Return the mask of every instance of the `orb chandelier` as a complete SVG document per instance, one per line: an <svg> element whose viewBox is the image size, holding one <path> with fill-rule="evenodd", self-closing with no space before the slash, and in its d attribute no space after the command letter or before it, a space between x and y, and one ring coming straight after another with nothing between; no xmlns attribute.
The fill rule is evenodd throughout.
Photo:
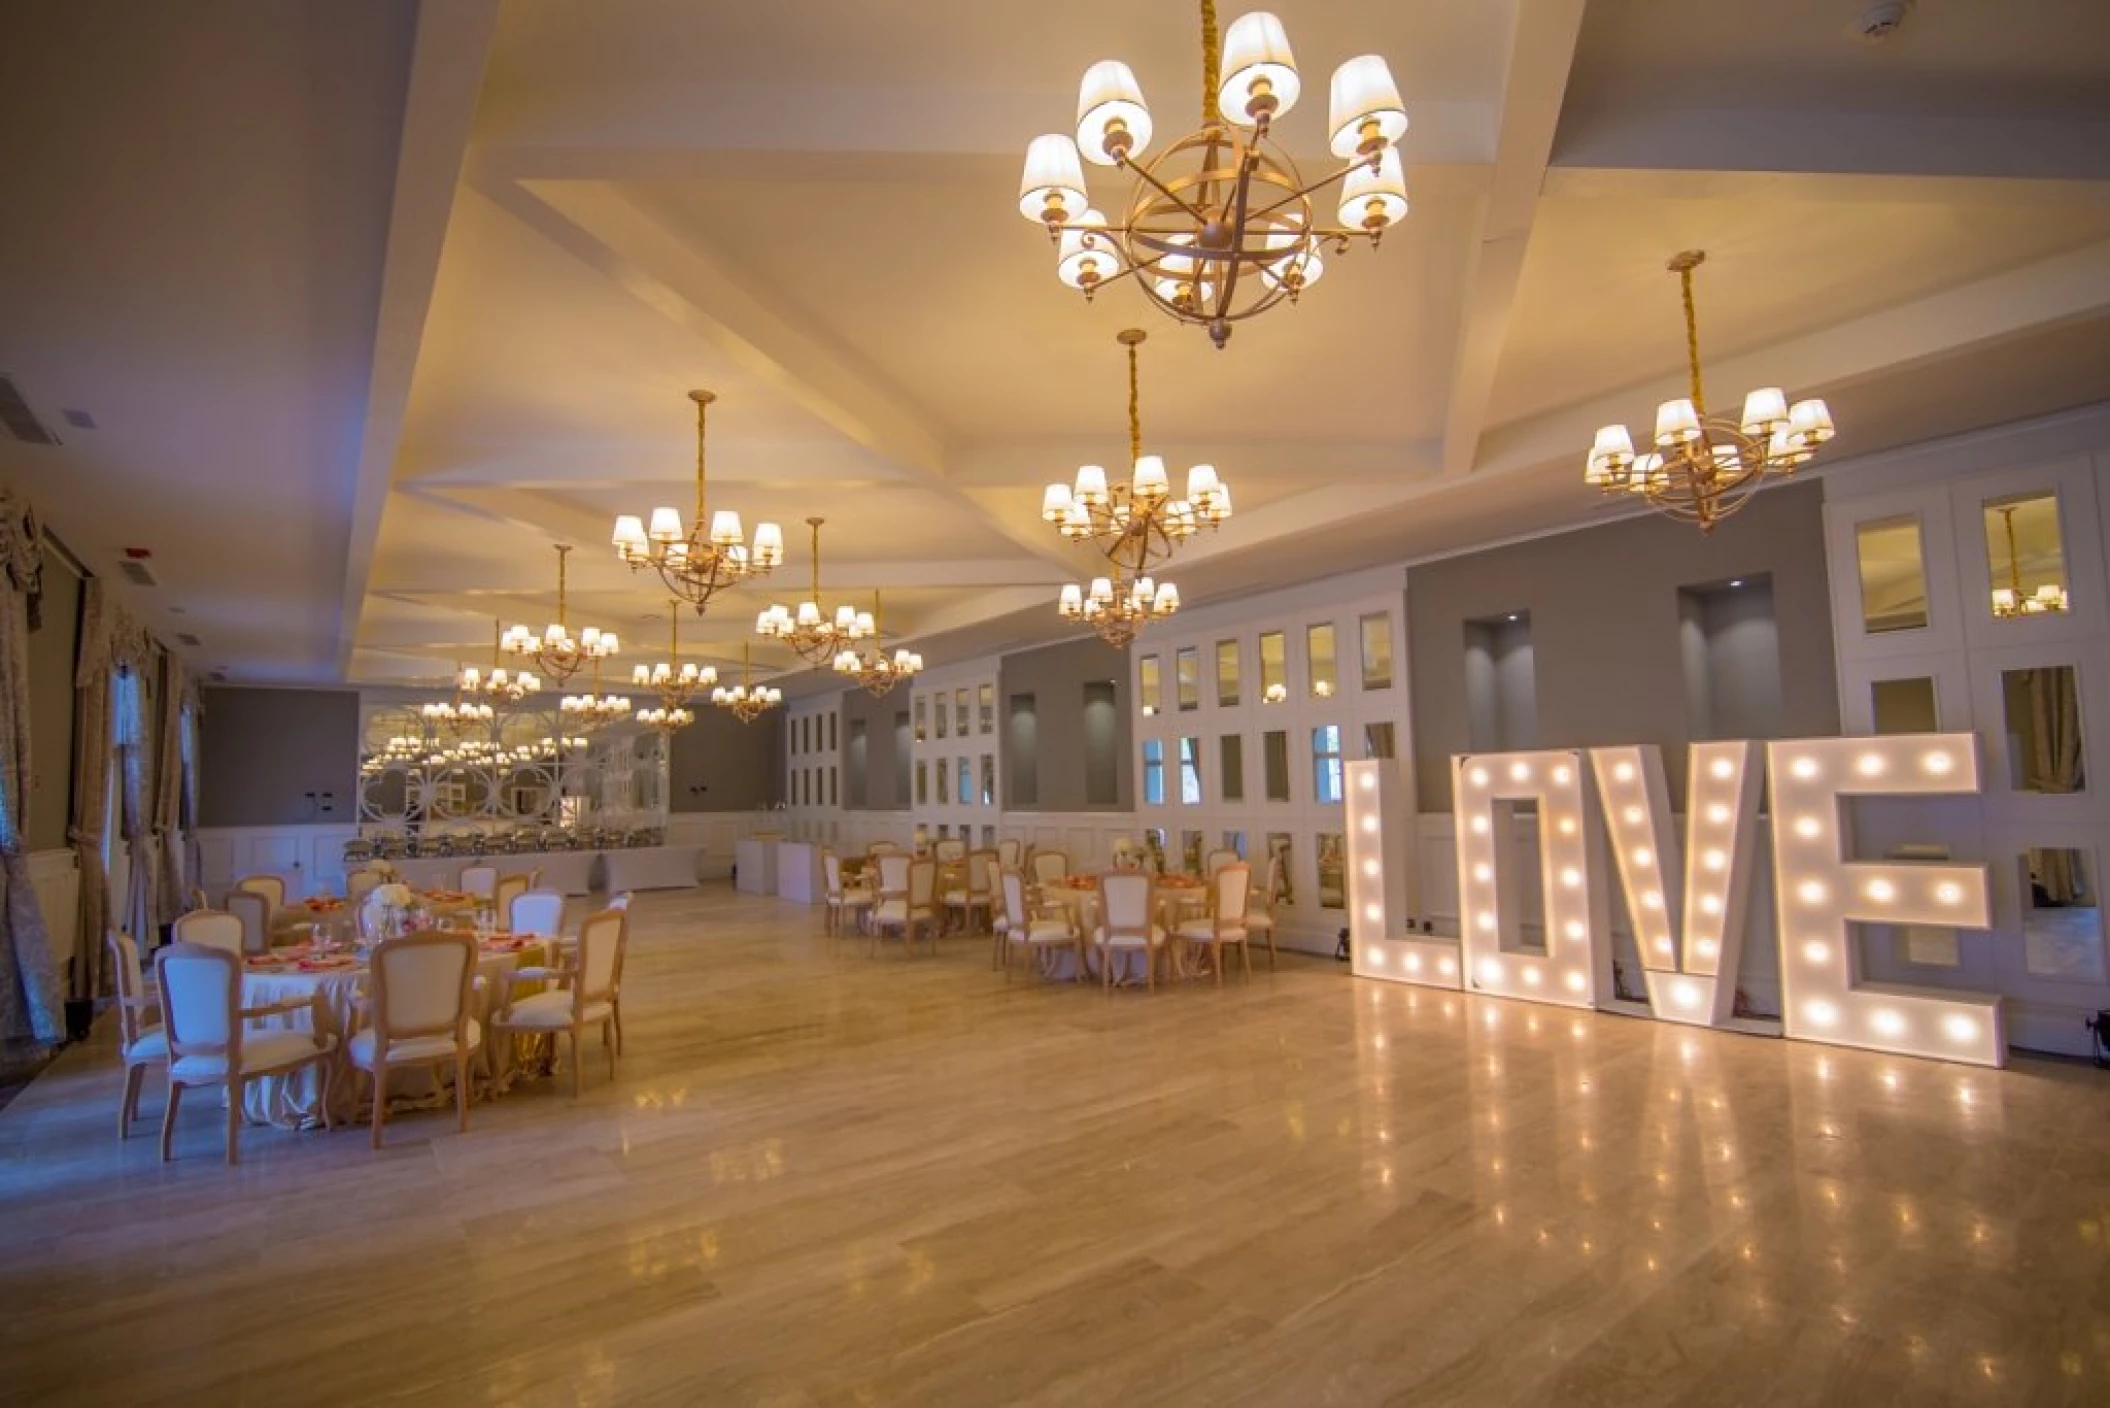
<svg viewBox="0 0 2110 1408"><path fill-rule="evenodd" d="M500 621L493 619L492 666L487 674L472 666L462 669L457 677L457 687L460 693L476 696L502 707L514 704L540 691L543 683L533 673L525 670L509 673L500 663L503 647L503 636Z"/></svg>
<svg viewBox="0 0 2110 1408"><path fill-rule="evenodd" d="M722 509L711 515L707 510L705 440L706 409L717 397L708 390L694 390L688 394L697 407L697 456L694 519L685 531L678 510L667 505L653 508L649 527L636 515L621 515L616 518L611 541L620 559L635 571L648 563L655 568L668 590L703 614L714 595L741 581L767 574L782 562L784 547L780 528L775 523L758 523L750 546L738 512Z"/></svg>
<svg viewBox="0 0 2110 1408"><path fill-rule="evenodd" d="M1177 611L1180 597L1175 583L1155 580L1150 568L1169 559L1178 544L1204 527L1214 530L1233 514L1229 489L1212 465L1196 465L1188 470L1185 498L1173 498L1162 456L1142 454L1137 350L1147 335L1140 329L1126 329L1116 336L1128 351L1129 480L1110 484L1103 466L1081 465L1072 484L1052 483L1045 490L1040 516L1070 541L1093 543L1115 568L1109 576L1094 578L1089 588L1073 583L1062 587L1058 611L1066 619L1087 621L1114 646L1125 645L1148 619Z"/></svg>
<svg viewBox="0 0 2110 1408"><path fill-rule="evenodd" d="M663 705L639 709L635 716L636 722L644 727L669 735L693 723L695 719L694 713L685 707Z"/></svg>
<svg viewBox="0 0 2110 1408"><path fill-rule="evenodd" d="M1996 508L2003 518L2007 546L2009 584L1991 590L1991 609L1995 618L2002 618L2063 612L2070 606L2065 586L2055 583L2040 584L2034 593L2025 593L2021 577L2020 559L2013 519L2019 505L2007 505Z"/></svg>
<svg viewBox="0 0 2110 1408"><path fill-rule="evenodd" d="M872 642L871 647L861 655L853 646L847 645L834 656L833 669L862 687L874 697L882 697L923 670L923 660L920 654L904 647L896 649L891 657L884 653L880 594L875 589L871 613L860 613L858 620L864 627L864 636Z"/></svg>
<svg viewBox="0 0 2110 1408"><path fill-rule="evenodd" d="M741 682L733 687L720 686L713 689L710 698L713 705L727 709L743 723L747 723L781 703L782 692L774 686L751 684L751 643L743 642L743 658Z"/></svg>
<svg viewBox="0 0 2110 1408"><path fill-rule="evenodd" d="M684 706L718 683L716 667L679 661L678 626L680 601L669 599L669 658L648 666L640 663L633 670L632 682L636 689L653 691L661 702L657 711L640 710L638 722L661 726L646 718L647 711L664 715L680 712L684 717L678 727L694 719Z"/></svg>
<svg viewBox="0 0 2110 1408"><path fill-rule="evenodd" d="M1587 461L1585 482L1608 496L1632 494L1671 518L1694 523L1705 533L1744 504L1771 477L1788 477L1835 435L1831 414L1821 398L1788 404L1780 387L1751 390L1738 420L1709 415L1704 398L1693 292L1693 272L1705 259L1704 250L1676 255L1666 267L1680 276L1691 396L1660 403L1652 451L1637 457L1629 429L1621 423L1600 428Z"/></svg>
<svg viewBox="0 0 2110 1408"><path fill-rule="evenodd" d="M1045 226L1055 246L1057 279L1091 298L1106 284L1130 277L1149 301L1180 322L1204 327L1217 348L1225 346L1235 324L1299 296L1323 274L1322 250L1340 255L1358 238L1376 248L1385 230L1405 217L1409 206L1396 142L1408 128L1407 115L1385 60L1374 54L1349 59L1334 72L1330 89L1329 146L1343 165L1308 184L1272 134L1300 98L1301 80L1283 25L1272 13L1252 12L1233 22L1219 47L1214 0L1202 0L1202 126L1145 161L1154 123L1130 66L1117 60L1101 60L1084 73L1074 133L1037 136L1027 149L1018 202L1023 217ZM1088 205L1080 158L1129 173L1135 182L1118 223ZM1314 198L1338 182L1334 226L1319 224Z"/></svg>
<svg viewBox="0 0 2110 1408"><path fill-rule="evenodd" d="M871 623L847 604L839 606L830 618L820 602L820 530L825 520L816 516L805 519L811 530L812 572L810 596L793 611L776 602L757 614L756 634L784 645L817 668L825 666L843 649L865 636Z"/></svg>
<svg viewBox="0 0 2110 1408"><path fill-rule="evenodd" d="M559 558L557 616L538 637L524 624L517 624L507 630L500 642L506 653L532 661L561 688L586 664L614 654L619 649L618 635L587 626L574 638L567 619L566 565L571 546L562 544L555 546Z"/></svg>
<svg viewBox="0 0 2110 1408"><path fill-rule="evenodd" d="M612 694L600 695L600 662L597 656L592 663L591 687L586 694L563 697L560 702L560 717L567 723L585 730L599 729L630 719L633 706L628 698Z"/></svg>
<svg viewBox="0 0 2110 1408"><path fill-rule="evenodd" d="M479 729L488 729L495 720L496 711L490 704L475 700L463 700L458 676L452 699L429 702L420 707L420 715L428 729L436 734L464 735Z"/></svg>

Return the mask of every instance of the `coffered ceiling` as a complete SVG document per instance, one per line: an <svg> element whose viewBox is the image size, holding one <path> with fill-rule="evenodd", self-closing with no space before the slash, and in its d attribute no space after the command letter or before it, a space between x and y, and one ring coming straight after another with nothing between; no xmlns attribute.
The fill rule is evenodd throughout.
<svg viewBox="0 0 2110 1408"><path fill-rule="evenodd" d="M1348 253L1302 303L1244 325L1221 353L1115 287L1090 306L1054 281L1046 238L1017 217L1012 197L1025 141L1068 124L1080 70L1110 54L1130 60L1168 137L1199 100L1195 14L1187 3L697 5L684 0L394 0L337 8L200 0L181 22L109 0L12 6L0 50L0 149L32 219L0 221L0 365L48 423L79 407L98 422L53 448L0 440L0 474L27 489L98 572L125 546L150 547L162 585L133 599L157 629L199 634L198 662L252 681L430 681L488 653L493 618L541 624L554 612L554 542L574 543L570 619L621 631L627 663L662 649L666 598L607 549L612 516L690 500L693 386L712 388L711 504L784 524L791 557L773 579L683 621L684 652L732 665L760 606L804 595L806 515L824 514L824 596L865 604L882 589L889 623L932 661L1064 635L1054 592L1093 564L1036 520L1042 484L1126 455L1121 327L1141 325L1145 441L1175 466L1213 461L1233 485L1238 517L1188 550L1177 574L1188 603L1589 520L1579 461L1598 423L1641 420L1681 379L1682 338L1669 254L1702 246L1701 330L1718 396L1763 383L1830 398L1842 429L1833 458L2103 398L2110 302L2110 7L2084 0L1922 1L1885 43L1854 37L1861 0L1463 0L1396 7L1276 0L1308 79L1283 138L1301 163L1323 167L1324 77L1340 59L1375 50L1391 60L1415 124L1402 145L1415 209L1375 252Z"/></svg>

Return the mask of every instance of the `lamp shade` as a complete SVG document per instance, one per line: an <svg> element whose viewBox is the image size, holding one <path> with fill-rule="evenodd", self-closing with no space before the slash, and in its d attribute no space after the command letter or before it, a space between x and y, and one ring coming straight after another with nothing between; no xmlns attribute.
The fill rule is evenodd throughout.
<svg viewBox="0 0 2110 1408"><path fill-rule="evenodd" d="M1067 220L1087 204L1078 149L1072 139L1061 134L1044 134L1033 139L1028 147L1020 183L1019 208L1022 216L1036 223L1053 220Z"/></svg>
<svg viewBox="0 0 2110 1408"><path fill-rule="evenodd" d="M1132 493L1139 499L1154 500L1165 498L1169 491L1169 482L1162 457L1155 455L1143 455L1136 460L1133 470L1131 484Z"/></svg>
<svg viewBox="0 0 2110 1408"><path fill-rule="evenodd" d="M733 510L718 510L712 515L710 539L713 544L723 547L741 543L745 535L739 513Z"/></svg>
<svg viewBox="0 0 2110 1408"><path fill-rule="evenodd" d="M1381 153L1376 169L1364 162L1351 170L1344 180L1338 206L1339 223L1348 228L1376 231L1397 223L1407 215L1409 206L1400 158L1397 148L1388 147Z"/></svg>
<svg viewBox="0 0 2110 1408"><path fill-rule="evenodd" d="M1821 445L1834 438L1835 428L1826 403L1820 399L1810 399L1795 403L1789 413L1791 428L1811 446Z"/></svg>
<svg viewBox="0 0 2110 1408"><path fill-rule="evenodd" d="M1332 153L1344 160L1368 154L1368 142L1391 145L1403 135L1410 124L1398 90L1384 58L1376 55L1362 55L1344 62L1333 74L1330 92L1329 121Z"/></svg>
<svg viewBox="0 0 2110 1408"><path fill-rule="evenodd" d="M1623 464L1632 461L1634 450L1630 432L1624 424L1616 424L1603 427L1598 430L1590 459L1594 462L1602 461Z"/></svg>
<svg viewBox="0 0 2110 1408"><path fill-rule="evenodd" d="M1212 464L1198 464L1189 469L1187 477L1187 500L1199 504L1209 502L1221 488L1220 476Z"/></svg>
<svg viewBox="0 0 2110 1408"><path fill-rule="evenodd" d="M1066 616L1073 616L1081 613L1083 605L1083 591L1078 583L1068 583L1060 590L1059 611Z"/></svg>
<svg viewBox="0 0 2110 1408"><path fill-rule="evenodd" d="M1224 119L1237 125L1255 125L1264 114L1273 120L1289 113L1302 89L1287 35L1279 19L1269 12L1255 11L1235 19L1224 36L1218 103Z"/></svg>
<svg viewBox="0 0 2110 1408"><path fill-rule="evenodd" d="M1079 468L1075 477L1074 500L1085 505L1097 505L1105 502L1108 494L1106 473L1103 467L1096 465L1084 465Z"/></svg>
<svg viewBox="0 0 2110 1408"><path fill-rule="evenodd" d="M1120 273L1121 259L1114 239L1106 232L1104 215L1094 209L1086 209L1061 234L1058 246L1057 273L1061 282L1072 288L1088 290Z"/></svg>
<svg viewBox="0 0 2110 1408"><path fill-rule="evenodd" d="M642 519L636 515L621 515L616 518L611 537L611 544L619 549L642 549L647 541Z"/></svg>
<svg viewBox="0 0 2110 1408"><path fill-rule="evenodd" d="M1043 521L1053 524L1062 520L1072 500L1070 487L1057 481L1045 487L1041 515Z"/></svg>
<svg viewBox="0 0 2110 1408"><path fill-rule="evenodd" d="M1682 398L1661 403L1658 410L1654 440L1656 447L1667 449L1699 438L1701 434L1697 413L1692 401Z"/></svg>
<svg viewBox="0 0 2110 1408"><path fill-rule="evenodd" d="M772 568L782 562L784 553L783 535L780 525L772 522L758 523L754 536L752 556L755 567ZM737 531L738 523L736 515L734 525Z"/></svg>
<svg viewBox="0 0 2110 1408"><path fill-rule="evenodd" d="M1128 65L1117 60L1101 60L1088 68L1081 83L1077 111L1076 148L1085 159L1101 165L1116 165L1121 154L1139 153L1148 146L1153 126L1142 91Z"/></svg>
<svg viewBox="0 0 2110 1408"><path fill-rule="evenodd" d="M650 518L650 539L655 542L666 543L683 540L684 535L678 510L664 506L653 509Z"/></svg>
<svg viewBox="0 0 2110 1408"><path fill-rule="evenodd" d="M1789 423L1789 414L1783 391L1778 387L1757 389L1747 395L1740 425L1743 434L1761 439L1769 437L1774 430Z"/></svg>

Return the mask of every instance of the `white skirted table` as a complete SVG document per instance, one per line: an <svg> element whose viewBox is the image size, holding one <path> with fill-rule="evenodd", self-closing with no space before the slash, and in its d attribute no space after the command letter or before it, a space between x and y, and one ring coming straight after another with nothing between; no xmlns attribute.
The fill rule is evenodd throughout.
<svg viewBox="0 0 2110 1408"><path fill-rule="evenodd" d="M775 835L759 835L737 840L735 850L736 887L743 893L775 896L777 892L777 853L782 837Z"/></svg>
<svg viewBox="0 0 2110 1408"><path fill-rule="evenodd" d="M508 853L481 857L429 857L391 861L405 882L418 889L458 889L461 871L470 865L487 864L506 874L540 871L540 886L569 895L583 895L591 891L594 863L601 853L590 849L565 851Z"/></svg>
<svg viewBox="0 0 2110 1408"><path fill-rule="evenodd" d="M811 843L784 841L776 845L776 893L781 898L809 905L824 903L826 898L826 885L822 862L822 848Z"/></svg>
<svg viewBox="0 0 2110 1408"><path fill-rule="evenodd" d="M601 852L605 888L610 895L626 891L696 887L699 882L699 869L705 848L700 845L663 845L659 846L612 849Z"/></svg>

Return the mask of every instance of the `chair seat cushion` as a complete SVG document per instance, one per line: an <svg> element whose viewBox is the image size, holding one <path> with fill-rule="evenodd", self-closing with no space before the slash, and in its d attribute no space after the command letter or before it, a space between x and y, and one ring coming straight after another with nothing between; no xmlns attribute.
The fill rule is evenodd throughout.
<svg viewBox="0 0 2110 1408"><path fill-rule="evenodd" d="M550 990L516 1001L502 1024L509 1028L530 1028L540 1030L562 1030L571 1028L573 1020L573 994L567 990ZM582 1024L597 1024L612 1015L612 1004L605 1000L588 1003L581 1017Z"/></svg>
<svg viewBox="0 0 2110 1408"><path fill-rule="evenodd" d="M1268 931L1275 927L1272 914L1256 912L1248 915L1243 923L1248 930Z"/></svg>
<svg viewBox="0 0 2110 1408"><path fill-rule="evenodd" d="M386 1054L386 1062L391 1065L453 1057L456 1051L454 1039L446 1034L408 1038L400 1038L390 1042ZM369 1026L355 1034L348 1044L348 1055L353 1064L369 1070L375 1064L376 1030ZM473 1052L481 1043L481 1025L473 1018L466 1023L466 1049Z"/></svg>
<svg viewBox="0 0 2110 1408"><path fill-rule="evenodd" d="M296 1030L252 1030L243 1032L241 1073L248 1074L271 1071L303 1062L334 1046L334 1037ZM224 1055L191 1054L177 1058L171 1065L171 1078L188 1082L199 1082L224 1079L227 1074L227 1061Z"/></svg>
<svg viewBox="0 0 2110 1408"><path fill-rule="evenodd" d="M170 1055L166 1030L156 1027L144 1031L137 1040L123 1051L123 1060L128 1066L155 1061L166 1061Z"/></svg>
<svg viewBox="0 0 2110 1408"><path fill-rule="evenodd" d="M1012 942L1041 943L1071 942L1074 937L1067 925L1057 920L1034 920L1027 927L1012 926L1007 935Z"/></svg>
<svg viewBox="0 0 2110 1408"><path fill-rule="evenodd" d="M1197 942L1218 942L1219 935L1216 927L1211 921L1201 920L1183 924L1175 931L1177 936L1185 940ZM1221 934L1222 941L1239 942L1246 938L1246 930L1242 926L1226 925Z"/></svg>
<svg viewBox="0 0 2110 1408"><path fill-rule="evenodd" d="M875 902L875 894L872 890L864 888L845 888L835 898L837 903L848 905L868 905Z"/></svg>
<svg viewBox="0 0 2110 1408"><path fill-rule="evenodd" d="M970 904L987 904L989 896L962 889L954 889L944 892L943 901L947 906L962 906Z"/></svg>
<svg viewBox="0 0 2110 1408"><path fill-rule="evenodd" d="M1095 943L1104 946L1118 948L1144 948L1147 942L1139 935L1129 933L1109 937L1108 930L1101 926L1095 932ZM1164 942L1166 934L1162 926L1152 924L1147 945L1154 947Z"/></svg>

